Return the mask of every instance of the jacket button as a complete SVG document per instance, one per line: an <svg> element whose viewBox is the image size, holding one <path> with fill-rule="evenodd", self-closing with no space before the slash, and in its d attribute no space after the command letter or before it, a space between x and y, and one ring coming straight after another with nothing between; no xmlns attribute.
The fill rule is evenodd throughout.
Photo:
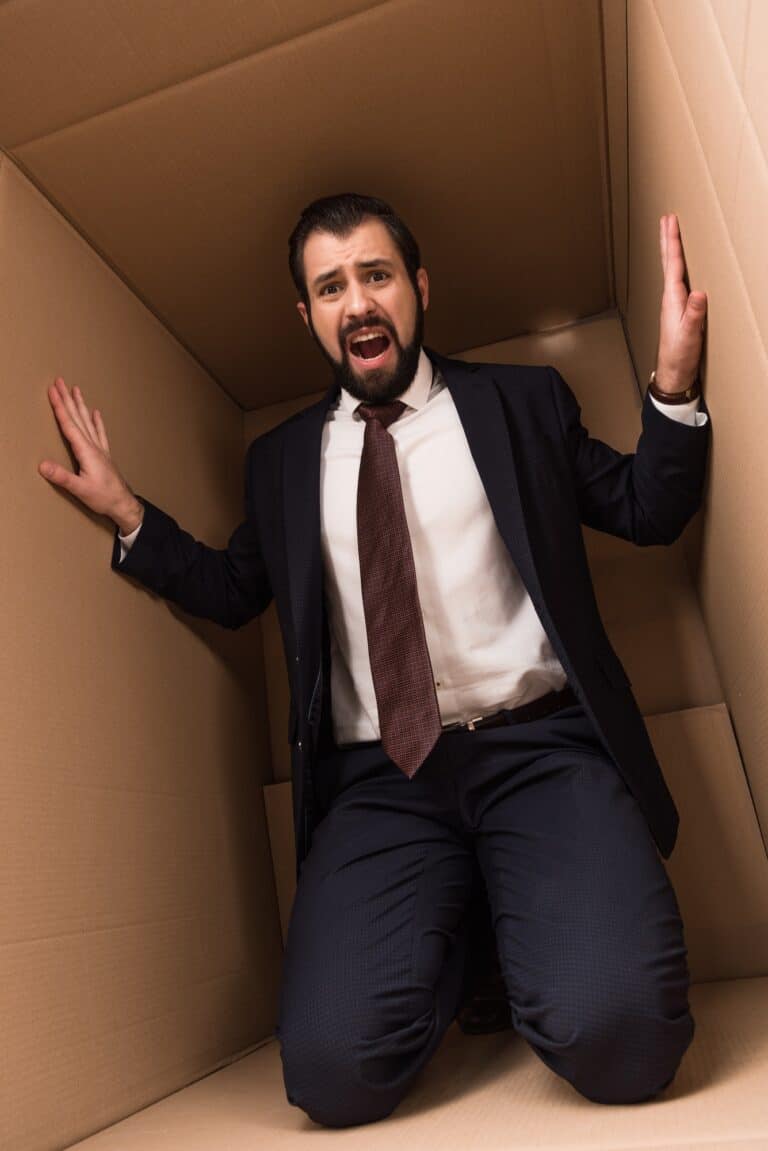
<svg viewBox="0 0 768 1151"><path fill-rule="evenodd" d="M302 750L302 746L303 746L301 739L297 741L297 746L298 750Z"/></svg>
<svg viewBox="0 0 768 1151"><path fill-rule="evenodd" d="M298 663L300 662L300 658L299 655L296 655L295 658L295 662Z"/></svg>

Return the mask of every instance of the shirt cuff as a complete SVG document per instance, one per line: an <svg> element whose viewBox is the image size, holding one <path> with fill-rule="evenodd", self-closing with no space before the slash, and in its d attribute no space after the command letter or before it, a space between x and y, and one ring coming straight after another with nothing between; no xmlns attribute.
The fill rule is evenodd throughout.
<svg viewBox="0 0 768 1151"><path fill-rule="evenodd" d="M122 562L130 549L142 527L142 522L136 528L125 536L121 535L118 531L118 538L120 542L120 557L119 562Z"/></svg>
<svg viewBox="0 0 768 1151"><path fill-rule="evenodd" d="M693 426L704 426L708 421L707 413L699 411L699 400L697 396L693 400L679 404L669 404L659 401L651 394L649 398L656 408L668 417Z"/></svg>

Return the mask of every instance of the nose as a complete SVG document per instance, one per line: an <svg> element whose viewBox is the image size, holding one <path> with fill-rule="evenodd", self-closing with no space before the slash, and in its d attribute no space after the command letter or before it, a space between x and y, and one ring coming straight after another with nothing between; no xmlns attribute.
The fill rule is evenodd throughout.
<svg viewBox="0 0 768 1151"><path fill-rule="evenodd" d="M345 311L347 320L360 318L375 310L368 285L353 278L348 286L345 301L346 306Z"/></svg>

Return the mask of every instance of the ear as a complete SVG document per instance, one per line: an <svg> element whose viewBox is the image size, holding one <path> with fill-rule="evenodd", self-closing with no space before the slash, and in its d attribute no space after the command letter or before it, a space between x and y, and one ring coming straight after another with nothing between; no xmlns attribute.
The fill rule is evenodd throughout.
<svg viewBox="0 0 768 1151"><path fill-rule="evenodd" d="M307 327L309 326L309 319L306 306L302 301L298 301L296 305L298 311Z"/></svg>
<svg viewBox="0 0 768 1151"><path fill-rule="evenodd" d="M420 293L424 310L428 309L429 297L429 288L428 275L426 269L422 267L417 270L416 276L418 288Z"/></svg>

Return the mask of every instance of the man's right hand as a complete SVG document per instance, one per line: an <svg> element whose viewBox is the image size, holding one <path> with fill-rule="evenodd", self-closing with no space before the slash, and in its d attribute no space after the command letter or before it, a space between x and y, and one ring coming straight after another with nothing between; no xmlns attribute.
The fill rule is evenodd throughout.
<svg viewBox="0 0 768 1151"><path fill-rule="evenodd" d="M79 464L78 474L50 460L41 461L37 470L48 480L72 493L92 511L109 516L117 525L122 535L127 535L143 521L144 507L134 494L112 460L106 431L100 412L95 408L91 414L78 387L74 387L71 394L63 379L57 378L54 384L48 388L48 395L59 425L70 444Z"/></svg>

